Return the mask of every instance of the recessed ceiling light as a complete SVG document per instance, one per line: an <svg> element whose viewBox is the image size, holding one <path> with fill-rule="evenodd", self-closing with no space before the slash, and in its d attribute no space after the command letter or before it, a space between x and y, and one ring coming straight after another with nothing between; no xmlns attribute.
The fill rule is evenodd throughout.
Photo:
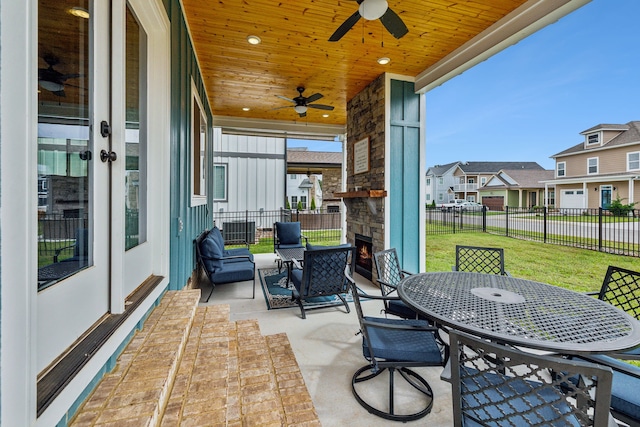
<svg viewBox="0 0 640 427"><path fill-rule="evenodd" d="M382 57L378 59L377 58L377 62L381 65L385 65L389 63L390 62L390 58L386 57Z"/></svg>
<svg viewBox="0 0 640 427"><path fill-rule="evenodd" d="M251 35L247 36L247 41L248 43L253 45L257 45L261 43L261 41L260 37L254 35Z"/></svg>
<svg viewBox="0 0 640 427"><path fill-rule="evenodd" d="M248 107L243 107L242 110L245 111L250 111L250 108Z"/></svg>
<svg viewBox="0 0 640 427"><path fill-rule="evenodd" d="M89 19L90 15L88 11L87 10L83 8L78 6L73 6L75 7L71 7L68 11L71 15L82 18L87 19Z"/></svg>
<svg viewBox="0 0 640 427"><path fill-rule="evenodd" d="M321 116L325 118L329 117L329 114L324 114Z"/></svg>

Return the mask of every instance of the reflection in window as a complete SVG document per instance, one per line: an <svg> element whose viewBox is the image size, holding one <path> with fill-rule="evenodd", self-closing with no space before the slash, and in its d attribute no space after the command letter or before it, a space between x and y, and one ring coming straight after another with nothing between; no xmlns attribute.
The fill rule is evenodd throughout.
<svg viewBox="0 0 640 427"><path fill-rule="evenodd" d="M192 83L192 91L193 95L192 104L192 139L191 143L192 169L191 190L192 205L200 205L206 203L206 173L207 175L206 160L207 126L206 117L195 87Z"/></svg>
<svg viewBox="0 0 640 427"><path fill-rule="evenodd" d="M145 61L140 52L146 51L145 44L146 40L145 35L130 8L126 8L126 121L125 140L126 148L125 171L125 250L128 250L146 241L146 160L145 103L146 81L143 76L145 71Z"/></svg>
<svg viewBox="0 0 640 427"><path fill-rule="evenodd" d="M91 76L89 67L90 19L80 18L67 13L67 3L48 0L38 0L38 11L38 83L37 191L38 197L38 290L43 289L69 276L91 264L91 245L89 229L91 225L89 202L92 198L91 190L92 146L89 129ZM79 0L75 5L86 10L90 8L89 1ZM66 37L60 37L60 28L66 28Z"/></svg>
<svg viewBox="0 0 640 427"><path fill-rule="evenodd" d="M214 189L214 200L219 201L227 201L227 164L214 164L214 181L213 185Z"/></svg>

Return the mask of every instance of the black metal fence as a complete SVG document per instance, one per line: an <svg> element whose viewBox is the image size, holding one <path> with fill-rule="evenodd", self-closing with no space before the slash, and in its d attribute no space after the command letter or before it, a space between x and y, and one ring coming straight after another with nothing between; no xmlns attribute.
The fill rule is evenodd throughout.
<svg viewBox="0 0 640 427"><path fill-rule="evenodd" d="M304 235L308 237L310 242L317 243L341 240L340 212L328 212L324 210L304 211L282 209L273 211L261 210L257 211L223 212L214 213L213 218L214 224L221 230L225 243L236 244L247 242L251 244L257 244L266 240L273 243L273 228L275 222L282 222L299 221Z"/></svg>
<svg viewBox="0 0 640 427"><path fill-rule="evenodd" d="M485 207L476 209L445 211L434 209L426 209L427 234L431 235L467 232L484 232L522 239L582 248L604 252L640 257L640 210L633 210L621 215L605 209L549 209L544 207L536 208L518 208L508 207L502 212L489 211Z"/></svg>

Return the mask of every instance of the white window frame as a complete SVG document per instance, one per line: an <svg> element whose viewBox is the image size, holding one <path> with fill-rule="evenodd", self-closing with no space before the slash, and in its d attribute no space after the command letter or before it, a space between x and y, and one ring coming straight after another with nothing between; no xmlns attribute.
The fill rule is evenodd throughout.
<svg viewBox="0 0 640 427"><path fill-rule="evenodd" d="M485 186L486 184L487 178L485 177L481 177L480 180L480 186Z"/></svg>
<svg viewBox="0 0 640 427"><path fill-rule="evenodd" d="M207 169L206 165L207 153L208 125L205 111L194 82L191 79L191 84L192 100L191 104L192 108L191 115L191 140L190 144L191 164L191 175L190 180L191 190L191 206L198 206L207 204L206 190L207 186ZM202 122L204 120L204 136L196 126L195 118L196 112L193 106L197 104L199 110L200 128L203 129ZM199 186L196 186L196 169L198 172L199 181ZM196 147L197 140L200 154L195 153ZM199 187L199 191L196 191L196 187Z"/></svg>
<svg viewBox="0 0 640 427"><path fill-rule="evenodd" d="M587 159L587 174L590 175L597 175L599 172L599 158L597 157L592 157ZM595 165L592 164L592 161L595 161ZM595 171L590 170L595 167Z"/></svg>
<svg viewBox="0 0 640 427"><path fill-rule="evenodd" d="M213 177L214 181L213 186L214 187L213 192L213 200L217 202L224 202L228 201L228 164L224 163L213 163ZM223 197L216 197L218 196L215 190L217 183L216 181L217 171L220 167L224 170L224 174Z"/></svg>
<svg viewBox="0 0 640 427"><path fill-rule="evenodd" d="M627 171L635 171L640 170L640 151L635 151L637 152L631 152L627 153ZM632 155L633 156L637 157L635 159L631 159Z"/></svg>
<svg viewBox="0 0 640 427"><path fill-rule="evenodd" d="M593 133L586 135L586 144L589 146L595 145L599 145L601 137L599 132L595 133ZM592 140L592 136L596 138L593 138L593 142Z"/></svg>
<svg viewBox="0 0 640 427"><path fill-rule="evenodd" d="M556 167L556 177L565 177L566 175L566 162L557 162Z"/></svg>

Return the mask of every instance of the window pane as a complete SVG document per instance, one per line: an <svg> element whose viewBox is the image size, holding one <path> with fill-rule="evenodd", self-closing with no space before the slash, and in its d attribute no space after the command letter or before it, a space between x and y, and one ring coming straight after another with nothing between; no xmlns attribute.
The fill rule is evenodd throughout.
<svg viewBox="0 0 640 427"><path fill-rule="evenodd" d="M226 200L226 165L214 165L214 200Z"/></svg>

